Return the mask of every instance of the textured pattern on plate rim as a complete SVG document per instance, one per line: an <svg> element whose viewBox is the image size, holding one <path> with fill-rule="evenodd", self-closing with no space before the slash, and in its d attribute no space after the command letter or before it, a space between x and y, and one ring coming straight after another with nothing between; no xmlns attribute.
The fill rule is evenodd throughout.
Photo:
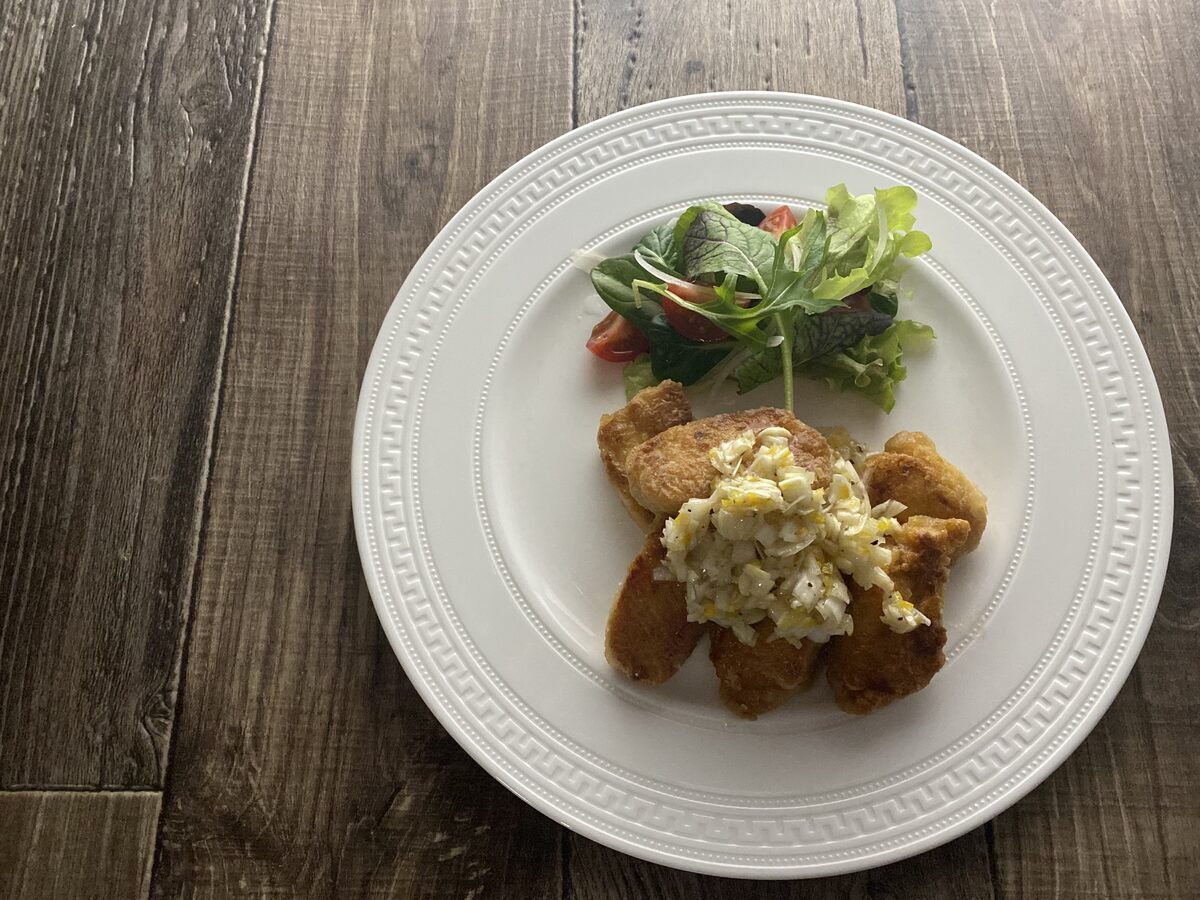
<svg viewBox="0 0 1200 900"><path fill-rule="evenodd" d="M471 640L440 584L438 573L434 570L428 573L438 597L445 599L443 612L454 635L491 684L511 703L510 712L519 712L544 738L602 768L610 775L669 797L742 808L789 806L811 812L817 806L873 793L881 788L892 786L933 768L953 756L982 735L1027 695L1054 656L1076 620L1088 587L1087 581L1080 585L1067 616L1039 661L1017 690L996 710L967 734L921 763L871 782L832 792L794 797L773 797L768 800L757 800L737 796L692 791L642 776L622 768L569 740L529 708L495 673ZM555 198L537 211L525 216L509 236L481 265L442 323L442 330L429 353L429 368L435 363L446 332L478 278L507 248L515 238L547 210L563 202L572 194L608 176L607 171L556 194ZM872 160L855 159L846 154L821 148L819 152L831 156L844 156L898 181L911 176L907 173L898 173ZM419 447L421 409L427 378L422 383L413 424L413 447ZM1022 274L1031 290L1045 302L1044 294L1015 257L1006 251L1011 264ZM1098 510L1091 537L1088 566L1093 562L1104 510L1102 505ZM430 551L423 537L418 483L413 482L414 514L426 553ZM984 227L955 203L939 196L946 205L969 220L982 232ZM658 159L692 151L686 147L655 152L651 157ZM1089 387L1085 382L1093 431L1098 427ZM897 825L897 818L884 815L882 828ZM536 289L540 294L559 272L554 272ZM1055 322L1066 343L1070 340L1055 314ZM774 142L759 142L752 146L788 147ZM1023 528L1027 528L1031 506L1025 506ZM822 844L829 839L828 833L822 832L816 840ZM721 146L726 147L739 142L724 139ZM637 161L613 167L617 170L633 165ZM1072 349L1072 357L1078 370L1078 358ZM1022 742L1018 741L1009 746L1023 748ZM1029 425L1023 408L1024 426ZM993 244L1000 246L994 237L989 237ZM1103 476L1101 472L1101 492L1103 496ZM979 780L968 778L972 786ZM929 800L930 793L924 793L923 798ZM792 837L788 844L798 843Z"/></svg>
<svg viewBox="0 0 1200 900"><path fill-rule="evenodd" d="M436 574L434 576L436 579Z"/></svg>
<svg viewBox="0 0 1200 900"><path fill-rule="evenodd" d="M893 158L909 167L905 177L927 182L925 175L932 171L946 182L946 186L985 218L1005 228L1010 241L1025 245L1024 257L1035 262L1048 278L1058 283L1054 300L1059 301L1074 325L1085 331L1087 350L1097 376L1107 382L1105 423L1113 422L1117 435L1112 448L1124 457L1117 472L1127 480L1118 486L1116 498L1123 508L1115 523L1120 534L1121 547L1105 548L1115 570L1105 584L1108 601L1124 601L1127 625L1105 669L1084 701L1076 704L1075 713L1040 753L985 796L933 822L907 831L903 836L873 845L877 849L909 843L913 847L925 836L931 835L959 820L1021 782L1054 749L1068 739L1089 711L1119 665L1144 613L1157 554L1157 540L1162 511L1159 491L1136 490L1137 451L1132 442L1138 431L1132 423L1133 410L1122 384L1121 360L1113 357L1108 329L1128 353L1129 339L1113 326L1109 296L1102 292L1095 278L1061 236L1051 233L1046 221L1023 198L970 159L898 121L888 127L889 118L848 109L841 104L809 99L740 97L730 100L717 97L617 118L589 128L567 141L557 143L513 174L472 207L436 249L431 251L420 275L403 290L391 317L391 325L381 336L382 348L369 374L360 429L367 437L377 436L393 447L403 446L403 415L411 384L421 362L419 342L430 333L431 324L442 309L422 290L424 279L464 229L495 199L531 172L572 147L610 135L646 119L666 120L683 112L702 110L715 117L720 127L707 129L711 137L725 140L740 127L744 133L781 133L777 116L792 117L803 126L807 142L821 140L845 147L868 148L868 152ZM424 643L420 649L413 643L404 613L390 593L389 574L382 570L377 524L372 513L370 492L355 499L366 513L361 519L375 590L379 593L408 658L407 663L416 670L425 687L441 705L441 712L455 720L468 736L478 741L482 735L463 719L458 708L446 705L449 699L424 663L436 654L443 683L461 688L464 672L453 648L448 647L439 625L429 620L430 604L408 542L408 523L403 517L404 497L393 492L403 484L395 478L411 470L408 455L391 453L391 460L380 460L380 498L384 503L386 540L394 567L392 576L404 579L403 599L415 625L433 625L433 631L422 627ZM605 834L624 838L637 848L658 848L677 861L707 859L735 865L739 859L755 865L790 868L827 860L859 858L873 851L871 847L858 846L846 851L820 854L794 854L794 847L776 846L780 853L767 857L705 852L681 839L668 844L581 811L575 814L580 821L591 824L599 837ZM658 122L655 129L641 129L636 140L617 133L613 150L618 157L664 141L685 141L704 135L705 127L701 118L692 117L684 123ZM498 768L524 785L524 793L543 799L545 808L567 809L563 794L549 794L540 783L531 782L492 746L474 748L489 755ZM822 817L815 829L833 839L861 835L872 817L863 809L845 816ZM1140 500L1151 495L1149 544L1143 547L1145 564L1136 591L1131 584L1133 569L1128 560L1139 544L1131 532L1141 519ZM1152 418L1148 414L1143 422L1148 450L1144 465L1157 486L1170 477L1162 467L1162 451ZM427 298L414 331L418 344L399 356L394 351L399 330L417 296ZM927 805L911 794L907 806L928 821L937 811L944 811L956 791L953 784L949 795L926 794ZM373 421L385 372L390 372L392 394L383 410L393 427L377 432ZM545 785L561 787L567 796L579 796L581 785L565 760L566 771L559 770ZM706 829L714 838L728 844L733 831L743 832L749 824L744 816L722 822L723 827ZM981 757L983 773L976 771L970 781L994 780L1004 767L1004 760ZM1137 392L1141 413L1153 412L1141 373L1127 366ZM625 809L627 824L635 827L653 811L645 799ZM1088 672L1076 666L1067 681L1075 691L1057 691L1057 698L1066 704L1083 684ZM499 707L488 698L472 704L476 721L491 719ZM680 810L672 810L665 820L659 814L653 832L678 831ZM601 157L583 155L561 164L579 170L605 162ZM362 484L370 484L372 458L369 452L360 457ZM610 792L607 804L590 806L596 812L611 812L622 800ZM996 193L990 195L954 169L970 171ZM520 748L512 746L523 739L509 730L510 738L503 748L521 757ZM801 823L791 822L779 838L804 838L797 831ZM479 701L479 683L469 677L472 701ZM1047 241L1067 260L1067 266L1046 250ZM1108 625L1116 624L1111 603L1104 611ZM1081 658L1096 657L1094 639ZM1037 716L1043 732L1054 716ZM1034 229L1024 224L1012 207L1034 223ZM882 135L870 132L882 122L888 131ZM1081 291L1070 274L1082 279L1088 290ZM1110 315L1098 317L1089 302ZM548 190L556 187L552 176L544 186ZM755 108L759 116L745 115L746 108ZM419 407L412 416L414 425L419 422ZM1090 411L1094 424L1098 420L1093 406ZM1086 384L1089 372L1079 368ZM765 834L756 838L760 844L770 836ZM805 143L806 150L814 150L813 143ZM1092 628L1090 637L1095 638L1099 630ZM526 198L537 200L537 191ZM929 157L930 150L942 159ZM898 797L891 802L903 806ZM1061 318L1055 324L1062 330Z"/></svg>
<svg viewBox="0 0 1200 900"><path fill-rule="evenodd" d="M683 713L653 701L651 694L607 676L584 661L547 625L517 583L499 547L486 500L482 468L484 420L495 374L519 324L551 285L570 268L570 260L562 262L537 286L509 323L491 361L479 397L473 439L473 478L475 497L485 537L494 562L515 602L554 650L584 676L632 704L698 728L747 731L757 730L759 723L719 722L693 714ZM975 314L999 352L1014 389L1021 415L1025 460L1025 493L1020 526L1014 553L985 609L975 617L967 631L946 652L947 664L979 634L1004 595L1023 556L1031 522L1035 480L1030 416L1023 388L1006 347L984 311L932 253L924 255L919 263L930 266ZM742 194L685 198L627 219L584 244L579 250L588 253L610 238L638 224L661 218L706 200L790 204L806 208L825 208L823 203L794 195ZM588 756L590 752L576 744L531 710L520 698L507 691L509 698L547 733L579 754ZM874 789L917 773L931 761L846 790L860 792ZM604 759L594 758L608 769L640 784L661 790L661 786ZM673 788L672 792L692 798L719 801L732 797ZM448 329L465 301L465 295L456 302L445 322ZM789 798L787 803L799 805L822 797ZM530 222L550 208L549 204L530 217Z"/></svg>

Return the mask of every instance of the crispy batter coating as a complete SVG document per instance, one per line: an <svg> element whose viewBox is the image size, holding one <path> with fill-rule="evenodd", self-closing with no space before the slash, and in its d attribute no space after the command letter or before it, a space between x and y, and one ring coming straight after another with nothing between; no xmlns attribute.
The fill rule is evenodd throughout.
<svg viewBox="0 0 1200 900"><path fill-rule="evenodd" d="M685 585L679 582L655 580L654 573L666 555L660 539L662 519L654 522L641 551L631 564L610 613L606 630L606 658L611 665L631 678L656 684L667 681L689 657L704 631L704 625L687 621Z"/></svg>
<svg viewBox="0 0 1200 900"><path fill-rule="evenodd" d="M643 531L648 531L655 517L630 495L626 471L626 458L632 449L649 438L671 427L692 421L692 410L679 382L668 380L641 391L620 410L602 416L597 436L602 461L609 479L632 518Z"/></svg>
<svg viewBox="0 0 1200 900"><path fill-rule="evenodd" d="M921 432L900 432L887 441L883 451L868 458L863 468L863 479L873 504L894 498L909 508L897 518L902 522L913 516L962 519L970 525L970 535L959 553L971 552L978 544L987 523L987 498L958 468L945 460L937 451L933 441Z"/></svg>
<svg viewBox="0 0 1200 900"><path fill-rule="evenodd" d="M715 472L708 456L709 450L747 430L757 431L770 426L782 426L792 433L791 447L797 464L814 471L817 484L827 483L830 475L830 448L824 437L786 411L773 408L760 408L752 410L719 415L668 428L633 448L629 453L625 463L630 492L637 503L657 514L675 514L689 499L709 496Z"/></svg>
<svg viewBox="0 0 1200 900"><path fill-rule="evenodd" d="M795 694L810 687L814 679L823 646L805 639L798 648L784 639L767 640L774 630L774 624L765 619L756 626L757 639L753 647L742 643L731 629L715 625L710 626L710 657L720 683L720 696L725 705L740 718L752 719L779 706Z"/></svg>
<svg viewBox="0 0 1200 900"><path fill-rule="evenodd" d="M880 589L864 590L851 580L846 581L852 597L850 609L854 623L852 635L832 638L827 653L827 676L839 707L849 713L866 714L924 688L944 663L943 590L954 559L971 534L971 526L962 519L942 519L912 515L895 536L892 544L893 560L887 571L903 597L913 603L932 623L905 634L894 633L880 618L885 597Z"/></svg>

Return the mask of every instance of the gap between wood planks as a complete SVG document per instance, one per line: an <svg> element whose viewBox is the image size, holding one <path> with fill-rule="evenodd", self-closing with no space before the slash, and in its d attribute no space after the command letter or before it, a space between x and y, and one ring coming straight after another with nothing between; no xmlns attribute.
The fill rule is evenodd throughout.
<svg viewBox="0 0 1200 900"><path fill-rule="evenodd" d="M263 47L257 70L257 83L251 109L251 125L237 208L237 230L233 251L234 264L229 268L215 379L203 453L188 562L189 577L185 589L187 596L182 623L182 635L174 661L172 690L176 699L167 732L167 744L164 768L161 774L163 802L156 817L154 845L151 853L147 890L153 884L154 870L159 860L162 840L162 807L166 800L167 777L173 755L175 726L181 711L191 633L190 625L195 605L204 529L207 521L211 467L224 391L224 381L237 286L243 260L248 201L253 181L253 171L258 149L265 81L267 76L277 0L267 0L266 21L262 41Z"/></svg>

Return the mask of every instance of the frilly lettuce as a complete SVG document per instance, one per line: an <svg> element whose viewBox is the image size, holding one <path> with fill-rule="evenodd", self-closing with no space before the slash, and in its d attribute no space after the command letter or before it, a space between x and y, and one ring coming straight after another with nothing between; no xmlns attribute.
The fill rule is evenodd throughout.
<svg viewBox="0 0 1200 900"><path fill-rule="evenodd" d="M822 356L798 368L799 373L825 381L833 389L860 392L886 412L890 412L895 403L894 387L906 377L907 371L903 363L903 352L927 345L936 336L929 326L909 320L898 320L879 334L865 336L852 346Z"/></svg>
<svg viewBox="0 0 1200 900"><path fill-rule="evenodd" d="M642 354L633 360L625 364L622 371L626 399L631 400L641 390L658 384L661 380L654 374L650 355Z"/></svg>
<svg viewBox="0 0 1200 900"><path fill-rule="evenodd" d="M871 194L851 195L843 184L827 190L826 198L831 226L825 259L811 291L817 299L841 299L880 282L896 280L901 272L898 262L901 257L915 258L931 249L930 239L924 232L912 230L917 196L911 187L899 186L876 190Z"/></svg>
<svg viewBox="0 0 1200 900"><path fill-rule="evenodd" d="M840 307L817 315L797 315L793 322L792 358L795 373L802 374L806 364L825 355L855 345L861 338L882 333L892 325L895 308L893 297L872 296L870 303L859 308ZM779 352L772 349L752 353L735 370L739 393L744 393L762 384L772 381L782 374L782 358Z"/></svg>
<svg viewBox="0 0 1200 900"><path fill-rule="evenodd" d="M690 385L708 373L714 380L734 375L742 392L782 375L786 406L792 407L794 373L820 379L836 389L860 392L887 411L893 407L895 385L905 377L904 347L933 338L932 328L915 322L896 319L899 292L897 283L909 259L930 250L930 237L914 228L917 196L911 187L897 186L855 196L840 184L826 191L827 211L809 210L800 223L776 240L769 233L740 221L716 202L689 207L675 222L652 229L635 248L637 255L608 258L591 270L593 285L607 304L635 325L650 340L650 355L628 363L625 372L627 394L669 377ZM731 340L708 345L682 337L665 318L662 303L668 300L717 324ZM686 282L703 287L705 295L687 299Z"/></svg>

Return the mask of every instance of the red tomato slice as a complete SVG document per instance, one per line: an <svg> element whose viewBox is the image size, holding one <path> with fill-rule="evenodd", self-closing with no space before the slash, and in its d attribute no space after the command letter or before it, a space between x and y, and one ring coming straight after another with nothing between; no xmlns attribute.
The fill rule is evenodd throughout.
<svg viewBox="0 0 1200 900"><path fill-rule="evenodd" d="M724 341L728 336L725 331L699 313L687 309L665 297L662 302L664 315L671 327L681 335L692 340L706 343ZM683 298L698 304L705 302L701 297L687 296ZM684 289L672 284L670 290L682 297Z"/></svg>
<svg viewBox="0 0 1200 900"><path fill-rule="evenodd" d="M789 206L783 204L767 216L758 227L770 233L778 240L781 235L788 230L797 226L798 222L795 215Z"/></svg>
<svg viewBox="0 0 1200 900"><path fill-rule="evenodd" d="M587 349L601 359L612 362L627 362L650 350L650 342L634 325L613 310L593 328L591 335L586 344Z"/></svg>

